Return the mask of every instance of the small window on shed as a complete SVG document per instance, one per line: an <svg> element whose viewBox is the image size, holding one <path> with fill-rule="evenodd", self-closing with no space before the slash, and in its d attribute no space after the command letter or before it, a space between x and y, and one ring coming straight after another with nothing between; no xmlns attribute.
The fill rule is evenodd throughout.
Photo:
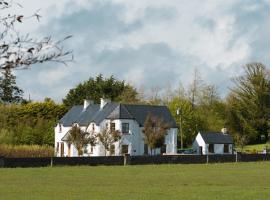
<svg viewBox="0 0 270 200"><path fill-rule="evenodd" d="M209 144L208 151L210 153L214 153L214 144Z"/></svg>
<svg viewBox="0 0 270 200"><path fill-rule="evenodd" d="M229 145L228 144L224 144L224 153L229 153Z"/></svg>

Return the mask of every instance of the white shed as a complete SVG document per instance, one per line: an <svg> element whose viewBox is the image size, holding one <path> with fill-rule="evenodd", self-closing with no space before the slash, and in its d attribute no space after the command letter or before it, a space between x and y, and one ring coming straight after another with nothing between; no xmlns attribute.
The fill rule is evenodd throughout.
<svg viewBox="0 0 270 200"><path fill-rule="evenodd" d="M204 154L202 155L211 154L232 154L233 152L233 139L229 134L221 132L199 132L195 139L195 141L193 143L193 150L198 154Z"/></svg>

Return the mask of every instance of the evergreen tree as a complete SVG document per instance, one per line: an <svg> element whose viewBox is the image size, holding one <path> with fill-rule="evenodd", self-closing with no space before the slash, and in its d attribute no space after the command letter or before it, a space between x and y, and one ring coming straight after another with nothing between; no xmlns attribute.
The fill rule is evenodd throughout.
<svg viewBox="0 0 270 200"><path fill-rule="evenodd" d="M2 102L7 103L18 103L22 101L23 100L22 96L23 94L23 90L22 90L17 86L16 85L16 76L12 74L11 69L9 68L5 68L5 69L1 71L2 75L2 76L0 79L0 98Z"/></svg>
<svg viewBox="0 0 270 200"><path fill-rule="evenodd" d="M259 63L253 63L247 64L244 68L245 70L245 74L236 78L235 81L236 85L233 89L228 99L228 122L232 130L242 136L247 136L249 143L256 143L261 141L261 136L263 136L266 140L270 131L270 73L263 64Z"/></svg>

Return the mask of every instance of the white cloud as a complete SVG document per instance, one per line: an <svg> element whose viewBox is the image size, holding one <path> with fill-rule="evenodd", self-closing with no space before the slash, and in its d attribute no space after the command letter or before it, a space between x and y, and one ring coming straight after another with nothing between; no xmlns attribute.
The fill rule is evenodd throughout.
<svg viewBox="0 0 270 200"><path fill-rule="evenodd" d="M206 81L220 85L222 89L221 93L226 93L226 88L230 83L230 79L240 66L254 59L270 64L268 53L270 49L268 42L269 24L269 1L259 1L229 0L225 1L207 0L203 2L199 0L169 0L157 0L153 1L137 0L82 0L78 1L72 0L47 1L37 0L22 1L30 14L31 9L35 10L41 7L45 15L44 19L36 27L29 25L24 30L36 30L43 34L51 34L60 37L71 34L75 37L68 42L68 46L74 49L76 62L71 64L69 70L64 70L60 67L31 71L29 76L34 73L38 74L31 84L20 82L25 89L39 87L40 94L38 98L50 95L60 101L65 91L86 79L99 73L107 75L113 74L119 78L124 78L138 86L143 85L150 87L156 84L162 88L168 81L175 85L180 81L185 82L189 81L195 66L201 71ZM19 80L27 76L25 72ZM46 78L42 79L44 73Z"/></svg>

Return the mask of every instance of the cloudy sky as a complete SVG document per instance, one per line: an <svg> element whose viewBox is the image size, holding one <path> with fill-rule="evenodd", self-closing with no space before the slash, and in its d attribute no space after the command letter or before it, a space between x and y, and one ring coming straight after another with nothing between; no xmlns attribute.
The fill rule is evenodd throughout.
<svg viewBox="0 0 270 200"><path fill-rule="evenodd" d="M70 34L74 37L65 43L66 48L74 51L75 61L70 63L68 67L54 63L47 63L34 67L30 70L17 71L16 74L18 78L17 82L25 92L26 97L30 93L33 100L41 100L45 97L50 97L59 102L66 94L70 88L83 81L100 73L106 76L113 75L118 78L132 84L138 88L143 87L147 88L158 87L162 89L169 86L177 87L179 83L188 84L193 76L194 69L197 68L204 80L217 86L221 95L225 95L231 83L231 77L241 74L241 66L249 62L259 61L270 67L270 11L270 0L229 0L223 1L209 0L86 0L18 0L24 7L20 12L30 14L41 8L42 21L38 23L32 21L25 24L21 28L24 33L30 32L33 37L51 36L58 40Z"/></svg>

